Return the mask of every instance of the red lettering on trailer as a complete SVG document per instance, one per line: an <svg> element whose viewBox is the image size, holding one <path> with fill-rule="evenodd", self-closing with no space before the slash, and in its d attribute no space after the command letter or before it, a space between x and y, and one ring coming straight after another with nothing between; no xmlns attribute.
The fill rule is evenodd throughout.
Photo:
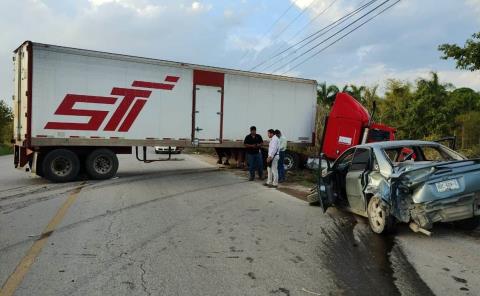
<svg viewBox="0 0 480 296"><path fill-rule="evenodd" d="M122 124L119 129L120 132L127 132L130 128L133 123L142 109L146 102L146 100L137 100L134 104L130 112Z"/></svg>
<svg viewBox="0 0 480 296"><path fill-rule="evenodd" d="M58 122L49 122L45 125L44 129L71 130L84 130L97 131L105 120L110 111L94 110L74 109L74 104L79 103L106 104L115 104L117 97L107 97L72 94L67 94L64 99L60 104L54 114L58 115L79 116L90 117L90 120L86 123ZM146 103L152 92L151 90L114 87L111 92L111 95L120 96L124 96L119 105L113 113L104 128L104 131L111 131L128 132ZM166 76L165 81L170 83L161 83L141 81L135 80L132 84L133 87L167 90L173 90L175 83L179 81L179 77L173 76Z"/></svg>
<svg viewBox="0 0 480 296"><path fill-rule="evenodd" d="M179 77L173 76L167 76L165 79L166 82L171 82L176 83L178 81Z"/></svg>
<svg viewBox="0 0 480 296"><path fill-rule="evenodd" d="M167 90L172 90L174 86L175 85L170 84L160 83L149 82L141 81L134 81L132 85L132 86L137 87L149 88Z"/></svg>
<svg viewBox="0 0 480 296"><path fill-rule="evenodd" d="M100 126L108 114L108 111L73 109L76 102L103 104L114 104L118 98L112 97L91 96L83 95L67 94L62 102L57 109L54 114L59 115L82 116L87 116L91 119L86 123L53 122L47 122L45 129L75 130L89 130L93 131L98 130Z"/></svg>
<svg viewBox="0 0 480 296"><path fill-rule="evenodd" d="M125 115L132 104L136 97L147 98L151 95L151 91L122 88L116 88L116 87L112 89L111 95L117 95L124 96L124 98L112 116L107 124L104 129L106 131L115 131L117 128L120 122Z"/></svg>

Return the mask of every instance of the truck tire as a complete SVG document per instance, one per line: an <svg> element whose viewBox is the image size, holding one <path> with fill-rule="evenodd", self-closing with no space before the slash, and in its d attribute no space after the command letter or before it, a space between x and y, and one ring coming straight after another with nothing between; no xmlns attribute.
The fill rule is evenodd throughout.
<svg viewBox="0 0 480 296"><path fill-rule="evenodd" d="M87 173L91 179L102 180L112 178L116 173L118 169L119 164L118 159L115 153L108 149L101 148L103 149L97 149L93 151L86 157L85 162L85 169Z"/></svg>
<svg viewBox="0 0 480 296"><path fill-rule="evenodd" d="M389 210L382 206L382 202L381 198L377 196L372 196L368 203L367 212L369 224L372 231L378 234L386 234L390 233L394 231L396 226L396 222L394 217L390 215Z"/></svg>
<svg viewBox="0 0 480 296"><path fill-rule="evenodd" d="M40 173L47 179L53 182L59 183L64 182L68 182L74 180L78 175L80 168L80 162L78 156L73 152L69 150L65 149L56 149L47 153L44 158L41 166L42 168Z"/></svg>
<svg viewBox="0 0 480 296"><path fill-rule="evenodd" d="M293 170L297 170L299 166L299 156L295 153L290 151L286 151L285 154L284 164L285 168L286 171Z"/></svg>
<svg viewBox="0 0 480 296"><path fill-rule="evenodd" d="M480 224L480 216L474 216L474 217L454 222L454 225L460 229L465 230L475 230Z"/></svg>

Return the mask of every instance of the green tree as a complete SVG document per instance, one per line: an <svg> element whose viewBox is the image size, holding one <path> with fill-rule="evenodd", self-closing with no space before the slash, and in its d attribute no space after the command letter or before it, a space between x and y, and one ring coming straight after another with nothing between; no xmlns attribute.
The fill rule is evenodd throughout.
<svg viewBox="0 0 480 296"><path fill-rule="evenodd" d="M449 92L449 97L447 106L448 120L452 123L459 114L464 114L470 111L480 111L480 94L469 88L459 88Z"/></svg>
<svg viewBox="0 0 480 296"><path fill-rule="evenodd" d="M332 105L336 95L339 91L338 87L334 85L329 85L327 86L326 82L325 82L318 84L317 95L317 103L322 105L328 108Z"/></svg>
<svg viewBox="0 0 480 296"><path fill-rule="evenodd" d="M365 101L364 100L364 96L366 89L366 87L364 86L358 86L351 84L347 85L345 85L342 90L342 92L347 92L363 105L364 105Z"/></svg>
<svg viewBox="0 0 480 296"><path fill-rule="evenodd" d="M363 103L366 108L372 113L373 109L373 105L375 101L376 102L380 101L380 97L377 95L378 85L374 85L376 86L369 87L365 87L364 93L363 96Z"/></svg>
<svg viewBox="0 0 480 296"><path fill-rule="evenodd" d="M480 125L480 111L471 111L459 115L456 117L457 129L457 135L459 135L459 139L460 149L465 150L470 148L476 150L480 151L480 134L480 129L478 128ZM479 155L475 155L478 157Z"/></svg>
<svg viewBox="0 0 480 296"><path fill-rule="evenodd" d="M445 54L440 58L444 59L453 58L456 62L456 68L461 69L468 70L472 71L480 69L480 32L479 32L472 35L472 38L468 39L463 47L461 47L455 44L442 44L437 48Z"/></svg>
<svg viewBox="0 0 480 296"><path fill-rule="evenodd" d="M416 86L411 112L409 115L409 124L411 124L411 128L416 131L412 134L417 138L421 139L428 136L441 137L450 134L453 126L453 122L449 122L448 99L448 89L452 86L449 84L441 84L439 81L438 74L432 71L431 75L431 79L417 79Z"/></svg>
<svg viewBox="0 0 480 296"><path fill-rule="evenodd" d="M415 136L410 125L412 120L411 115L410 116L413 103L413 92L412 85L409 83L393 79L389 79L386 83L385 97L378 101L378 112L376 118L381 122L397 128L397 138L402 139L411 139Z"/></svg>
<svg viewBox="0 0 480 296"><path fill-rule="evenodd" d="M5 144L9 143L12 137L13 123L13 114L11 108L2 100L0 100L0 144Z"/></svg>

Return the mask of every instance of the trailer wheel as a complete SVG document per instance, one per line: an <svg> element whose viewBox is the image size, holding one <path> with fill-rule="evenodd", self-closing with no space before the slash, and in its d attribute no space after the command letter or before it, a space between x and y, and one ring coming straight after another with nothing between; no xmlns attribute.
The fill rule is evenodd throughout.
<svg viewBox="0 0 480 296"><path fill-rule="evenodd" d="M115 153L108 149L96 149L89 154L86 158L85 163L85 167L86 171L90 178L100 180L112 178L116 173L118 169L118 159Z"/></svg>
<svg viewBox="0 0 480 296"><path fill-rule="evenodd" d="M46 154L41 164L42 169L40 173L47 179L53 182L68 182L74 180L78 175L80 168L80 162L78 156L73 152L69 150L65 149L55 149Z"/></svg>
<svg viewBox="0 0 480 296"><path fill-rule="evenodd" d="M289 151L286 151L285 154L284 162L284 166L286 171L290 170L294 170L298 169L299 165L299 158L297 154L293 152Z"/></svg>

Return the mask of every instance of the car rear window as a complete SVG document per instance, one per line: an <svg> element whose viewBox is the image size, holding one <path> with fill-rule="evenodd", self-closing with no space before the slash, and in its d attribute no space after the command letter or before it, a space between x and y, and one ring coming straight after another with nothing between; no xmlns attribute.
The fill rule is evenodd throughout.
<svg viewBox="0 0 480 296"><path fill-rule="evenodd" d="M441 161L445 160L445 157L443 157L439 150L434 147L428 146L424 146L426 147L422 147L423 153L426 161Z"/></svg>

